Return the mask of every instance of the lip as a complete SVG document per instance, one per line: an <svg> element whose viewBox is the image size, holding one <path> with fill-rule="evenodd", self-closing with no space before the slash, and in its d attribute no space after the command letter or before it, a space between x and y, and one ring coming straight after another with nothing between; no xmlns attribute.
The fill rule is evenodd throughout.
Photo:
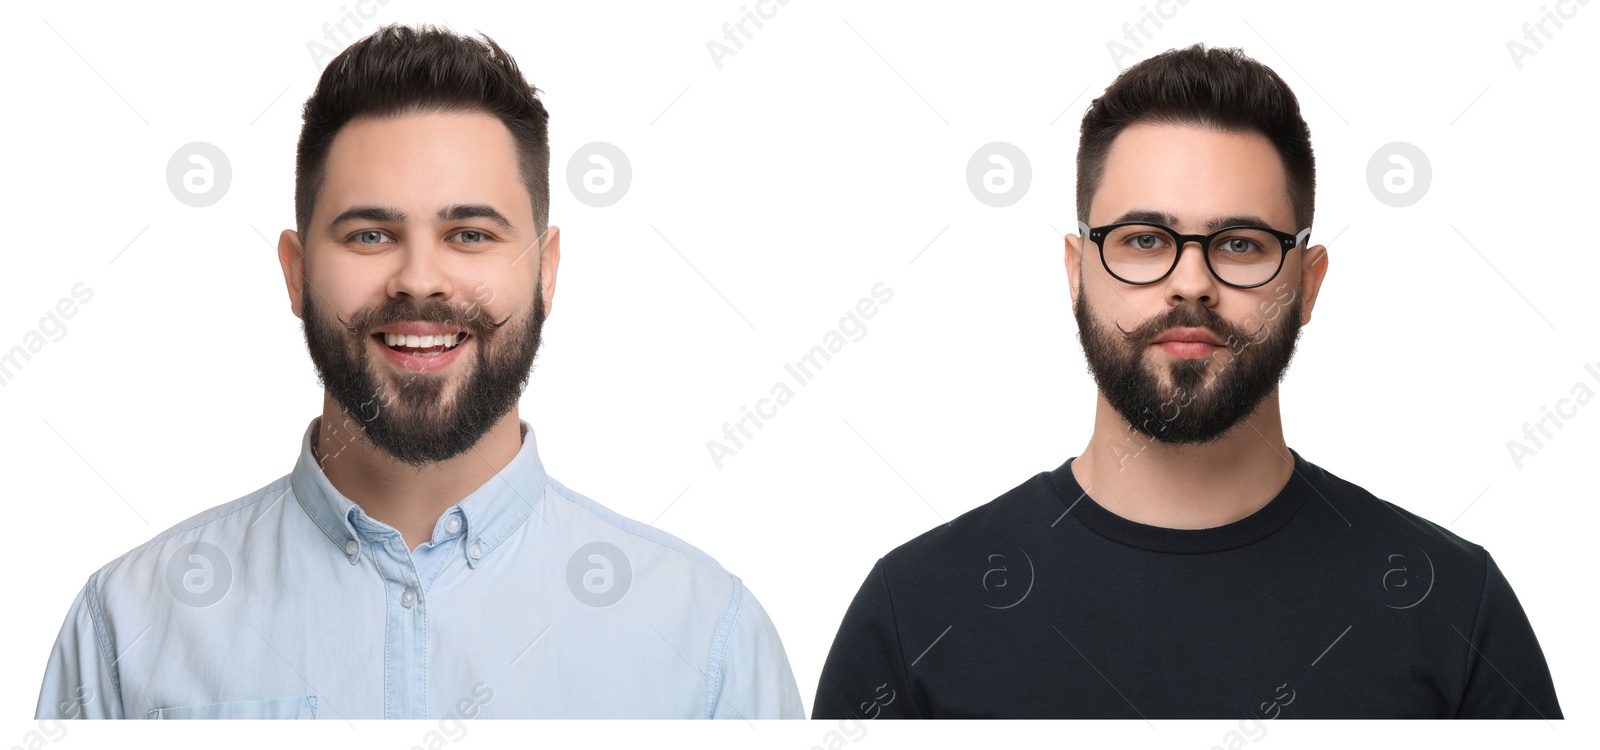
<svg viewBox="0 0 1600 750"><path fill-rule="evenodd" d="M1220 348L1220 346L1202 342L1188 341L1168 341L1155 344L1166 353L1172 356L1183 359L1194 359L1208 356L1214 351Z"/></svg>
<svg viewBox="0 0 1600 750"><path fill-rule="evenodd" d="M1203 328L1186 327L1169 329L1156 339L1155 344L1178 343L1193 343L1206 344L1212 346L1221 346L1222 342L1208 330Z"/></svg>
<svg viewBox="0 0 1600 750"><path fill-rule="evenodd" d="M452 349L433 356L420 356L401 352L389 347L383 340L381 332L369 336L368 340L381 350L385 357L395 368L414 373L428 373L442 370L450 366L468 346L475 345L476 337L470 336ZM383 332L403 333L412 335L408 330L395 327L387 327ZM438 331L428 333L414 335L436 335ZM447 328L445 333L453 332Z"/></svg>

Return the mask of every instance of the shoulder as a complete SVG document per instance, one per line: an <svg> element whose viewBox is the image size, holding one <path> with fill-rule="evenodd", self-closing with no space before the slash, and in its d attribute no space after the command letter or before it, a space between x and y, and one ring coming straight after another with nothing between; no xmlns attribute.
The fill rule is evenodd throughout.
<svg viewBox="0 0 1600 750"><path fill-rule="evenodd" d="M1462 537L1454 532L1395 503L1384 499L1318 465L1306 461L1306 469L1300 473L1314 491L1305 500L1305 511L1333 516L1335 521L1347 527L1358 536L1375 541L1409 542L1459 559L1481 564L1485 553L1484 548Z"/></svg>
<svg viewBox="0 0 1600 750"><path fill-rule="evenodd" d="M262 487L235 499L197 513L171 526L101 567L90 579L91 587L101 590L121 588L118 584L147 585L164 579L166 570L175 555L185 553L179 569L187 569L190 555L236 558L251 537L249 533L262 514L283 510L284 503L293 504L289 475L284 475Z"/></svg>
<svg viewBox="0 0 1600 750"><path fill-rule="evenodd" d="M552 477L546 476L545 497L548 504L540 510L556 515L560 519L541 519L538 511L529 519L530 523L557 522L564 526L563 540L580 550L584 545L612 545L625 554L634 571L659 576L693 577L720 581L727 586L739 586L738 579L720 565L714 558L697 547L672 534L624 515L579 492L574 491Z"/></svg>
<svg viewBox="0 0 1600 750"><path fill-rule="evenodd" d="M671 642L705 644L706 678L712 687L706 716L717 715L720 694L738 694L741 709L757 716L804 716L784 651L769 615L742 581L705 552L674 535L627 517L547 476L545 519L534 513L528 524L548 523L561 531L553 537L557 558L586 571L597 565L606 567L611 582L620 582L620 600L597 594L604 607L620 601L624 611L646 618L659 636ZM785 688L772 696L775 686Z"/></svg>
<svg viewBox="0 0 1600 750"><path fill-rule="evenodd" d="M1437 523L1379 496L1325 469L1309 463L1301 472L1312 489L1291 525L1314 535L1304 539L1319 556L1353 566L1382 568L1382 596L1388 606L1397 607L1396 602L1414 606L1410 582L1414 578L1428 582L1425 589L1435 600L1453 604L1445 608L1467 618L1476 610L1489 582L1492 563L1486 549Z"/></svg>
<svg viewBox="0 0 1600 750"><path fill-rule="evenodd" d="M908 572L920 578L929 573L952 566L968 567L972 555L982 556L1002 551L993 547L1018 544L1025 537L1044 533L1066 508L1059 500L1045 473L1041 472L990 500L924 532L889 551L880 562L884 575L892 577L899 572Z"/></svg>

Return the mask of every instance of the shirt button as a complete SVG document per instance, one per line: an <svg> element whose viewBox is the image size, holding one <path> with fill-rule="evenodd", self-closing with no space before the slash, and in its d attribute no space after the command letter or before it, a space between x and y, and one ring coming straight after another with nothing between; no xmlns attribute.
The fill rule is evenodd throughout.
<svg viewBox="0 0 1600 750"><path fill-rule="evenodd" d="M479 544L475 543L469 547L468 552L469 557L476 560L482 557L482 548Z"/></svg>
<svg viewBox="0 0 1600 750"><path fill-rule="evenodd" d="M446 522L445 527L448 532L453 533L458 532L461 527L461 522L459 518L452 515Z"/></svg>
<svg viewBox="0 0 1600 750"><path fill-rule="evenodd" d="M346 542L344 546L344 550L347 555L352 555L356 554L359 548L358 542L352 539Z"/></svg>
<svg viewBox="0 0 1600 750"><path fill-rule="evenodd" d="M413 607L416 601L416 594L413 588L408 587L400 594L400 602L403 607L408 609Z"/></svg>

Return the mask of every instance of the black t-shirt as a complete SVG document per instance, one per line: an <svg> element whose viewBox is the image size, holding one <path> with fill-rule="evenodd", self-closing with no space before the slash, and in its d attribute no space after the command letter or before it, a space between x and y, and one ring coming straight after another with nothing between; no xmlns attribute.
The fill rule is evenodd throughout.
<svg viewBox="0 0 1600 750"><path fill-rule="evenodd" d="M1133 522L1111 513L1085 494L1066 463L893 550L877 562L848 609L824 666L812 718L970 717L1203 718L1562 717L1546 660L1510 584L1483 548L1334 476L1294 453L1295 470L1286 486L1264 507L1238 522L1202 530L1167 529Z"/></svg>

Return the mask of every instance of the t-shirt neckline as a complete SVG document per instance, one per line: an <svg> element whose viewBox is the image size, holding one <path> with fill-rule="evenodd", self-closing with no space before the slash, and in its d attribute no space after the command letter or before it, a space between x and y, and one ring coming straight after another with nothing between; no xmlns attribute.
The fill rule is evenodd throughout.
<svg viewBox="0 0 1600 750"><path fill-rule="evenodd" d="M1302 505L1306 494L1314 491L1306 478L1314 468L1290 448L1295 467L1288 481L1272 500L1249 516L1221 526L1203 529L1177 529L1149 525L1124 518L1106 509L1087 494L1071 473L1072 458L1046 474L1064 509L1091 531L1115 543L1144 550L1180 554L1199 554L1225 551L1260 541L1284 526Z"/></svg>

